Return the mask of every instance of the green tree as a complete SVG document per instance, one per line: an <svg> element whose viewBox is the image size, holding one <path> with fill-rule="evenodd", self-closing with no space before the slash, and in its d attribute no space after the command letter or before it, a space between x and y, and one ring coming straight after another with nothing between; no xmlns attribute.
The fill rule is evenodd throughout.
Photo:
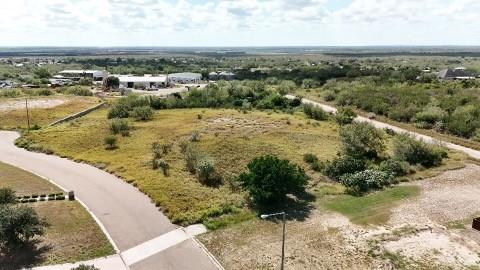
<svg viewBox="0 0 480 270"><path fill-rule="evenodd" d="M340 129L340 134L343 150L345 154L353 157L362 159L365 158L376 158L385 151L385 146L383 138L381 133L378 129L367 123L363 122L361 123L355 123L344 126Z"/></svg>
<svg viewBox="0 0 480 270"><path fill-rule="evenodd" d="M283 160L271 155L266 155L254 159L247 166L249 171L241 174L239 180L243 187L247 189L252 197L254 202L263 206L271 204L279 203L285 200L287 194L293 194L303 192L307 183L308 178L303 169L297 165L291 163L287 160Z"/></svg>
<svg viewBox="0 0 480 270"><path fill-rule="evenodd" d="M44 234L44 228L48 225L45 221L39 218L38 214L32 208L24 206L8 205L2 205L0 208L0 246L4 248L15 247L27 242L34 237Z"/></svg>
<svg viewBox="0 0 480 270"><path fill-rule="evenodd" d="M12 204L16 203L16 200L15 191L9 188L0 188L0 205L8 204Z"/></svg>
<svg viewBox="0 0 480 270"><path fill-rule="evenodd" d="M109 76L105 82L105 86L110 89L117 89L119 87L120 83L119 78L114 76Z"/></svg>
<svg viewBox="0 0 480 270"><path fill-rule="evenodd" d="M40 68L34 71L34 72L37 77L41 79L47 79L51 77L51 73L45 68Z"/></svg>
<svg viewBox="0 0 480 270"><path fill-rule="evenodd" d="M353 110L352 108L348 107L340 107L337 112L335 119L339 125L344 125L351 124L357 115Z"/></svg>

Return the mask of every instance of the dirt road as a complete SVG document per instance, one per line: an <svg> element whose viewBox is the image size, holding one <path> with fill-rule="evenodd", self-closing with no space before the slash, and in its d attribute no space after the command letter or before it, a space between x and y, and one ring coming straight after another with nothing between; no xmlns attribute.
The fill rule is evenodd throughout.
<svg viewBox="0 0 480 270"><path fill-rule="evenodd" d="M393 130L398 133L408 133L417 138L429 143L435 144L439 143L448 148L465 153L471 157L476 159L480 159L480 151L469 148L448 142L435 139L429 136L410 131L388 124L361 116L357 116L356 121L369 123L378 128L383 129L388 128ZM338 112L335 107L314 101L307 99L303 98L301 103L307 104L311 104L320 107L327 112L334 113ZM292 95L285 95L289 99L293 99L296 97Z"/></svg>

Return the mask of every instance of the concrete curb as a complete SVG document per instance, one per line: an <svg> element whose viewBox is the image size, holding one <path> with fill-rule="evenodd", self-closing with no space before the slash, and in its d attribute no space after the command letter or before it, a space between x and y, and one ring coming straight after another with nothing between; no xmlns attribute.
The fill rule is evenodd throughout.
<svg viewBox="0 0 480 270"><path fill-rule="evenodd" d="M72 115L66 117L49 124L49 126L54 126L65 122L70 121L75 119L86 115L106 105L106 103L107 102L103 101L101 103L82 111Z"/></svg>

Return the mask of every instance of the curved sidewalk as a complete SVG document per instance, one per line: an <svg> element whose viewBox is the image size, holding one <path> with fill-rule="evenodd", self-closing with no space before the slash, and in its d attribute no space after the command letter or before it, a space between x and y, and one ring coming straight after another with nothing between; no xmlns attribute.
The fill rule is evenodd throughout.
<svg viewBox="0 0 480 270"><path fill-rule="evenodd" d="M410 131L400 128L399 127L371 119L361 116L357 116L356 121L363 122L367 122L378 128L382 129L387 128L391 129L398 133L406 133L410 134L416 138L424 141L428 143L440 143L444 146L453 150L459 151L464 153L475 159L480 159L480 151L475 150L470 148L459 145L444 141L433 138L433 137ZM335 107L314 101L304 98L303 98L301 103L307 104L311 104L320 107L327 112L336 113L337 109ZM292 95L286 95L285 97L289 99L293 99L296 97Z"/></svg>
<svg viewBox="0 0 480 270"><path fill-rule="evenodd" d="M179 228L173 224L153 205L148 197L140 192L133 186L114 176L90 165L79 163L52 155L30 152L15 146L14 142L19 136L17 132L0 131L0 161L16 166L50 180L66 190L74 190L79 201L86 206L106 232L117 251L121 256L124 251L138 249L142 252L143 244L157 239L158 244L151 246L147 257L143 256L141 261L135 260L133 265L125 264L132 269L196 269L203 270L218 269L217 265L207 252L191 237L187 237L174 245L167 245L162 242L162 236Z"/></svg>

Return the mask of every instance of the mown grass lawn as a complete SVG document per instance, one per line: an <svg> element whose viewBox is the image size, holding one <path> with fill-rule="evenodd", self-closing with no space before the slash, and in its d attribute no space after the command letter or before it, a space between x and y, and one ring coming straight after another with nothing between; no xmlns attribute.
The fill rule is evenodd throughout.
<svg viewBox="0 0 480 270"><path fill-rule="evenodd" d="M38 238L39 243L36 248L42 252L25 251L15 256L17 267L10 262L6 265L1 265L6 262L0 261L0 269L17 269L21 266L32 266L39 265L56 264L86 260L106 256L115 253L114 249L98 225L86 210L77 201L50 201L46 202L29 203L25 205L33 207L36 210L40 217L45 218L49 225L44 236ZM50 182L35 175L4 163L0 163L0 187L9 187L16 191L17 195L28 194L47 194L51 192L60 192L61 190Z"/></svg>
<svg viewBox="0 0 480 270"><path fill-rule="evenodd" d="M387 222L390 216L392 209L406 199L420 195L420 189L418 186L408 185L403 185L401 186L397 186L363 196L358 197L344 194L324 198L321 202L321 206L325 207L326 209L338 212L348 217L352 223L363 225L378 225Z"/></svg>
<svg viewBox="0 0 480 270"><path fill-rule="evenodd" d="M67 116L82 111L99 103L101 99L94 97L72 96L56 95L51 96L40 97L28 97L28 101L37 100L64 100L66 103L50 108L29 108L30 122L30 126L32 127L36 125L42 127ZM27 119L25 107L23 105L21 108L10 109L8 110L0 109L0 129L23 129L27 128ZM22 106L25 102L25 98L0 98L0 107L4 104L14 102L21 102Z"/></svg>

